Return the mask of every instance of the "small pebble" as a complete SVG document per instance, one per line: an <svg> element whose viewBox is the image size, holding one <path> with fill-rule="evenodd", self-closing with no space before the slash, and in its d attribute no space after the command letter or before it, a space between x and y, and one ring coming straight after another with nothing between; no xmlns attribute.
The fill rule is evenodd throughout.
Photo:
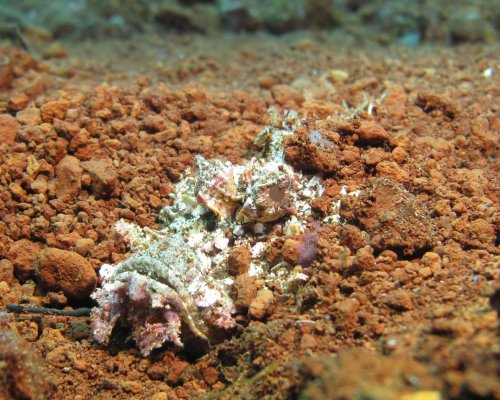
<svg viewBox="0 0 500 400"><path fill-rule="evenodd" d="M269 314L271 306L274 300L274 295L270 290L266 289L262 289L257 292L256 298L250 303L249 309L249 314L252 318L257 319L262 319Z"/></svg>
<svg viewBox="0 0 500 400"><path fill-rule="evenodd" d="M37 260L37 274L40 281L50 290L58 291L62 290L67 297L71 299L80 300L88 299L88 297L95 287L97 283L97 277L94 270L87 260L77 253L53 248L46 248L39 253Z"/></svg>
<svg viewBox="0 0 500 400"><path fill-rule="evenodd" d="M167 383L171 385L174 385L178 383L182 376L182 375L189 365L190 364L184 361L175 361L170 365L170 370L166 379Z"/></svg>

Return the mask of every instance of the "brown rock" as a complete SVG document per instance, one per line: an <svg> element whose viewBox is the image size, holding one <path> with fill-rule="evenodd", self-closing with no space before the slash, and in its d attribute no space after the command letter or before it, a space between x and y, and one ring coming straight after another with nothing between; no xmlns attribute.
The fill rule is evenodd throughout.
<svg viewBox="0 0 500 400"><path fill-rule="evenodd" d="M403 183L407 182L409 178L408 172L399 166L396 162L390 161L383 161L377 164L376 169L377 176L386 177L398 182Z"/></svg>
<svg viewBox="0 0 500 400"><path fill-rule="evenodd" d="M497 237L494 225L485 219L476 219L472 221L469 219L467 215L465 215L453 221L452 224L454 230L453 234L453 238L461 243L464 247L471 248L484 248L493 247L497 238Z"/></svg>
<svg viewBox="0 0 500 400"><path fill-rule="evenodd" d="M65 138L58 137L53 140L47 141L44 145L44 156L45 160L49 162L50 164L55 166L59 162L63 159L67 152L68 141Z"/></svg>
<svg viewBox="0 0 500 400"><path fill-rule="evenodd" d="M167 392L160 392L156 393L151 396L151 400L168 400L169 397L168 396Z"/></svg>
<svg viewBox="0 0 500 400"><path fill-rule="evenodd" d="M136 215L135 221L139 226L143 227L153 225L156 219L156 215L155 215L148 213L142 213L144 214L140 214Z"/></svg>
<svg viewBox="0 0 500 400"><path fill-rule="evenodd" d="M34 105L32 105L16 113L16 120L22 125L37 125L41 123L41 121L40 110Z"/></svg>
<svg viewBox="0 0 500 400"><path fill-rule="evenodd" d="M212 367L207 367L202 370L203 379L204 379L207 384L212 386L213 385L218 382L219 378L219 373L216 368Z"/></svg>
<svg viewBox="0 0 500 400"><path fill-rule="evenodd" d="M89 100L89 106L91 113L91 115L96 116L98 112L112 107L116 97L119 95L120 91L118 88L112 88L103 86L99 86L94 89L90 95Z"/></svg>
<svg viewBox="0 0 500 400"><path fill-rule="evenodd" d="M150 195L149 198L149 203L153 208L158 209L161 207L162 203L161 199L158 197L154 195Z"/></svg>
<svg viewBox="0 0 500 400"><path fill-rule="evenodd" d="M375 266L375 258L373 254L373 248L368 245L363 247L357 251L354 260L354 265L355 265L362 270L370 271L374 270Z"/></svg>
<svg viewBox="0 0 500 400"><path fill-rule="evenodd" d="M249 314L252 318L257 319L261 319L270 313L270 308L274 300L274 296L272 292L268 289L260 289L257 293L256 297L251 303L249 307Z"/></svg>
<svg viewBox="0 0 500 400"><path fill-rule="evenodd" d="M358 313L360 306L360 304L358 300L354 298L348 298L346 299L337 301L333 304L332 309L332 317L335 321L335 325L338 329L345 330L349 331L354 329L358 324Z"/></svg>
<svg viewBox="0 0 500 400"><path fill-rule="evenodd" d="M3 281L0 281L0 296L3 296L11 291L10 285L5 281L1 280Z"/></svg>
<svg viewBox="0 0 500 400"><path fill-rule="evenodd" d="M95 244L93 240L89 238L81 238L76 241L75 246L75 251L79 254L84 257L88 255L89 253L93 248Z"/></svg>
<svg viewBox="0 0 500 400"><path fill-rule="evenodd" d="M438 112L442 114L451 119L453 119L460 113L456 105L452 103L450 99L446 97L434 94L429 93L419 92L415 101L416 105L423 109L424 111L429 113L434 112L432 113Z"/></svg>
<svg viewBox="0 0 500 400"><path fill-rule="evenodd" d="M130 221L134 221L135 219L135 213L131 210L127 208L124 208L119 210L119 214L120 218L122 218L126 219Z"/></svg>
<svg viewBox="0 0 500 400"><path fill-rule="evenodd" d="M57 119L56 121L55 119L53 126L54 130L58 133L58 135L62 136L67 139L70 140L76 136L80 131L80 126L76 123Z"/></svg>
<svg viewBox="0 0 500 400"><path fill-rule="evenodd" d="M69 299L82 300L87 298L96 286L97 281L97 277L95 272L91 265L81 256L77 253L53 248L46 248L39 253L37 261L37 271L38 277L42 284L50 290L56 291L62 290Z"/></svg>
<svg viewBox="0 0 500 400"><path fill-rule="evenodd" d="M295 135L288 137L285 141L285 155L286 159L293 167L304 170L331 173L335 171L339 168L342 157L338 146L336 143L338 138L336 134L328 133L317 130L310 132L303 128L298 128Z"/></svg>
<svg viewBox="0 0 500 400"><path fill-rule="evenodd" d="M361 230L356 226L347 224L348 225L343 226L341 232L339 245L345 246L354 251L355 251L361 248L365 245L365 238L363 238L363 234Z"/></svg>
<svg viewBox="0 0 500 400"><path fill-rule="evenodd" d="M121 381L121 386L124 392L127 393L138 394L142 391L143 387L142 383L138 381L123 381L122 383Z"/></svg>
<svg viewBox="0 0 500 400"><path fill-rule="evenodd" d="M95 246L93 248L90 253L91 257L95 259L97 259L103 261L109 258L111 254L111 249L110 242L105 240L103 240Z"/></svg>
<svg viewBox="0 0 500 400"><path fill-rule="evenodd" d="M4 259L0 260L0 281L6 282L6 283L10 285L13 283L14 275L14 267L12 263L12 262L7 259Z"/></svg>
<svg viewBox="0 0 500 400"><path fill-rule="evenodd" d="M316 338L312 335L307 333L304 333L301 338L300 343L300 348L303 349L312 349L316 348L318 343L317 342Z"/></svg>
<svg viewBox="0 0 500 400"><path fill-rule="evenodd" d="M474 331L474 328L470 322L464 321L457 318L452 318L449 317L445 318L436 318L432 323L431 329L434 334L442 335L463 336L471 335Z"/></svg>
<svg viewBox="0 0 500 400"><path fill-rule="evenodd" d="M271 90L273 97L276 102L286 108L296 109L302 105L305 100L303 96L299 91L295 89L290 86L282 84L279 84L272 87Z"/></svg>
<svg viewBox="0 0 500 400"><path fill-rule="evenodd" d="M248 273L244 273L236 277L234 288L235 288L237 294L236 296L235 305L238 309L243 310L247 310L252 302L255 298L257 293L257 288L255 284L255 279L247 274Z"/></svg>
<svg viewBox="0 0 500 400"><path fill-rule="evenodd" d="M39 243L32 242L27 239L22 239L12 244L7 253L6 258L11 261L14 267L14 271L17 278L22 281L29 279L34 271L33 261L36 259L41 246Z"/></svg>
<svg viewBox="0 0 500 400"><path fill-rule="evenodd" d="M407 95L405 90L403 86L394 83L388 82L384 82L387 92L387 96L383 100L383 105L389 114L394 118L400 118L405 115L407 100Z"/></svg>
<svg viewBox="0 0 500 400"><path fill-rule="evenodd" d="M101 159L99 160L91 160L82 164L85 171L89 173L91 177L91 187L95 196L100 198L109 196L116 189L118 182L118 178L116 170L111 159Z"/></svg>
<svg viewBox="0 0 500 400"><path fill-rule="evenodd" d="M433 211L434 214L439 216L443 216L448 214L451 212L450 201L445 199L441 199L443 200L439 200L434 204Z"/></svg>
<svg viewBox="0 0 500 400"><path fill-rule="evenodd" d="M370 148L365 151L364 152L361 158L366 165L371 166L375 166L379 163L383 161L388 157L388 153L383 150L382 148L378 147L373 147L375 148Z"/></svg>
<svg viewBox="0 0 500 400"><path fill-rule="evenodd" d="M143 121L142 122L142 126L147 132L151 133L155 133L163 131L167 129L168 125L165 119L160 115L150 115L146 117L145 117Z"/></svg>
<svg viewBox="0 0 500 400"><path fill-rule="evenodd" d="M9 184L9 189L15 199L20 200L22 201L24 196L26 195L26 192L17 182L13 182Z"/></svg>
<svg viewBox="0 0 500 400"><path fill-rule="evenodd" d="M153 380L163 380L167 373L167 372L166 368L162 365L158 364L154 364L149 367L146 372L149 378Z"/></svg>
<svg viewBox="0 0 500 400"><path fill-rule="evenodd" d="M63 368L68 362L68 356L70 353L66 347L64 346L60 346L56 347L46 354L45 358L46 362L47 362L52 365L59 368Z"/></svg>
<svg viewBox="0 0 500 400"><path fill-rule="evenodd" d="M0 114L0 143L4 143L10 145L14 144L16 137L17 132L21 126L16 120L15 118L8 114Z"/></svg>
<svg viewBox="0 0 500 400"><path fill-rule="evenodd" d="M408 153L407 152L403 147L399 146L397 146L397 147L393 149L392 154L393 158L398 164L402 164L408 157Z"/></svg>
<svg viewBox="0 0 500 400"><path fill-rule="evenodd" d="M81 318L74 318L69 321L70 326L71 338L80 341L89 338L91 335L91 327L89 323L85 319Z"/></svg>
<svg viewBox="0 0 500 400"><path fill-rule="evenodd" d="M73 136L71 140L69 145L69 149L73 152L77 150L81 147L85 146L89 143L90 137L90 133L85 129L81 129L77 134ZM84 157L78 157L81 158L86 158Z"/></svg>
<svg viewBox="0 0 500 400"><path fill-rule="evenodd" d="M392 308L398 311L405 311L413 309L414 305L411 293L404 289L396 289L388 294L385 300L385 303Z"/></svg>
<svg viewBox="0 0 500 400"><path fill-rule="evenodd" d="M47 294L47 298L50 305L54 307L58 307L61 308L67 305L67 297L61 292L48 292Z"/></svg>
<svg viewBox="0 0 500 400"><path fill-rule="evenodd" d="M229 256L227 261L228 273L233 276L242 274L247 272L249 266L251 261L251 253L249 249L245 246L236 246L231 252Z"/></svg>
<svg viewBox="0 0 500 400"><path fill-rule="evenodd" d="M441 270L442 266L442 260L439 254L432 252L427 252L422 256L421 263L424 267L429 267L433 274L437 273Z"/></svg>
<svg viewBox="0 0 500 400"><path fill-rule="evenodd" d="M40 175L31 183L30 188L36 193L46 193L48 189L48 186L47 177L43 175Z"/></svg>
<svg viewBox="0 0 500 400"><path fill-rule="evenodd" d="M80 161L76 158L72 156L66 155L57 165L55 170L56 172L56 197L59 199L71 199L77 197L81 189L81 179L83 174L83 170L80 165Z"/></svg>
<svg viewBox="0 0 500 400"><path fill-rule="evenodd" d="M73 362L73 366L77 371L84 372L88 370L89 368L89 364L87 361L82 359L75 358L71 361Z"/></svg>
<svg viewBox="0 0 500 400"><path fill-rule="evenodd" d="M373 121L360 121L362 122L354 123L350 122L348 123L344 123L338 127L339 131L344 132L342 133L353 135L358 135L357 143L362 144L370 144L372 145L385 143L390 142L391 138L383 127L379 124Z"/></svg>
<svg viewBox="0 0 500 400"><path fill-rule="evenodd" d="M49 381L48 376L40 367L42 361L37 351L33 351L33 348L28 343L13 332L17 328L9 328L4 321L1 326L0 345L0 352L2 359L2 373L1 377L2 383L0 387L0 397L3 399L36 399L53 398L55 386Z"/></svg>
<svg viewBox="0 0 500 400"><path fill-rule="evenodd" d="M417 251L425 250L433 246L436 242L433 224L428 212L423 204L403 187L390 179L374 179L353 204L346 202L341 209L341 215L352 223L358 223L362 229L366 230L370 236L370 245L377 251L382 251L388 249L396 251L401 251L405 254L412 254Z"/></svg>
<svg viewBox="0 0 500 400"><path fill-rule="evenodd" d="M171 365L169 373L166 380L168 384L173 385L177 384L181 378L183 374L190 364L184 361L174 361Z"/></svg>
<svg viewBox="0 0 500 400"><path fill-rule="evenodd" d="M471 135L471 139L474 144L482 149L485 153L486 157L490 156L494 156L497 151L498 145L498 130L495 131L495 128L491 125L494 125L485 117L481 116L474 119L470 122Z"/></svg>
<svg viewBox="0 0 500 400"><path fill-rule="evenodd" d="M433 273L430 267L422 267L418 272L419 276L423 278L424 279L426 279L432 276Z"/></svg>
<svg viewBox="0 0 500 400"><path fill-rule="evenodd" d="M51 101L46 103L41 106L40 111L43 122L53 122L55 118L63 120L70 105L70 104L67 100L58 100L56 101Z"/></svg>
<svg viewBox="0 0 500 400"><path fill-rule="evenodd" d="M0 89L5 90L11 88L13 82L15 78L13 62L12 62L11 58L3 54L2 55L2 60L0 63Z"/></svg>
<svg viewBox="0 0 500 400"><path fill-rule="evenodd" d="M385 142L389 142L390 138L388 134L384 128L379 124L375 122L371 121L362 121L354 132L359 135L359 141L366 144L376 144Z"/></svg>
<svg viewBox="0 0 500 400"><path fill-rule="evenodd" d="M281 251L284 260L293 264L297 264L296 263L300 256L300 249L301 241L289 238L288 237L283 244Z"/></svg>
<svg viewBox="0 0 500 400"><path fill-rule="evenodd" d="M344 163L351 164L355 162L360 158L360 154L359 151L354 151L350 149L345 149L347 150L342 151L342 158Z"/></svg>
<svg viewBox="0 0 500 400"><path fill-rule="evenodd" d="M75 246L77 241L81 238L80 234L75 231L71 231L73 232L65 233L61 233L56 235L56 239L63 247L67 248Z"/></svg>
<svg viewBox="0 0 500 400"><path fill-rule="evenodd" d="M8 104L8 108L10 112L17 112L26 108L28 104L30 99L29 98L25 93L20 93L16 94L13 94L9 99Z"/></svg>
<svg viewBox="0 0 500 400"><path fill-rule="evenodd" d="M102 380L101 385L103 389L108 390L113 390L118 389L119 385L119 381L115 379L110 379L106 378Z"/></svg>
<svg viewBox="0 0 500 400"><path fill-rule="evenodd" d="M175 395L176 397L171 396L173 400L178 399L188 399L189 397L187 390L184 387L180 386L175 388Z"/></svg>

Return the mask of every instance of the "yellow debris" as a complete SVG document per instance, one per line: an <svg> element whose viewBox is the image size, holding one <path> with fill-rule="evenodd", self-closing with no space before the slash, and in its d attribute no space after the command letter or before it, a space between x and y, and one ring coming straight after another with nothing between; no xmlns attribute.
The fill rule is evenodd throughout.
<svg viewBox="0 0 500 400"><path fill-rule="evenodd" d="M436 391L419 391L414 393L406 394L401 396L400 400L442 400L442 397L440 392Z"/></svg>
<svg viewBox="0 0 500 400"><path fill-rule="evenodd" d="M334 69L327 72L327 79L334 83L346 81L349 77L349 75L346 71L337 69Z"/></svg>
<svg viewBox="0 0 500 400"><path fill-rule="evenodd" d="M30 177L35 177L38 172L40 168L40 166L38 162L34 156L32 155L30 155L27 160L27 172Z"/></svg>

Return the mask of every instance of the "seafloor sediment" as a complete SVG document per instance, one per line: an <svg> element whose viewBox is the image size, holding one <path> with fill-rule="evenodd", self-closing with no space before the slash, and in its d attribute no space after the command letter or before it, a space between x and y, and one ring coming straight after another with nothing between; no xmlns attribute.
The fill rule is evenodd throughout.
<svg viewBox="0 0 500 400"><path fill-rule="evenodd" d="M94 342L89 317L2 313L0 395L5 398L98 399L265 398L348 399L352 398L409 399L418 394L427 399L500 398L498 316L499 267L498 226L499 44L464 45L459 47L364 47L323 34L297 34L281 37L237 35L210 38L193 35L140 36L131 41L89 41L76 48L53 45L31 53L12 46L0 49L0 306L12 303L57 308L90 307L100 265L122 262L130 254L124 239L115 232L114 224L121 219L159 230L158 211L173 201L169 196L197 154L242 164L256 151L255 137L272 122L267 110L296 110L302 125L283 143L287 163L307 177L317 176L325 187L321 197L313 200L304 231L286 237L281 220L267 222L269 247L262 256L267 264L298 265L307 279L290 291L247 273L251 259L247 248L235 247L227 266L235 284L231 292L237 308L235 326L202 354L168 344L145 359L127 336L127 327L115 329L108 347ZM323 143L310 135L317 130Z"/></svg>

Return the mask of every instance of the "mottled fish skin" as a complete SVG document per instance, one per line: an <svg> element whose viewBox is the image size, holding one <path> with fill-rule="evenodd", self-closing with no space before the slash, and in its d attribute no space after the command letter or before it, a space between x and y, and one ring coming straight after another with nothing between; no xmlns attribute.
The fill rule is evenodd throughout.
<svg viewBox="0 0 500 400"><path fill-rule="evenodd" d="M98 303L92 314L95 339L101 343L107 344L114 326L120 320L132 327L132 335L144 356L167 341L182 347L180 324L193 336L209 343L211 328L230 329L236 325L233 315L236 311L230 292L231 279L223 262L236 238L231 234L239 229L239 240L252 240L257 231L251 225L270 223L291 215L296 223L286 225L292 233L292 225L300 230L304 222L297 220L297 210L311 209L307 204L315 195L304 196L299 189L299 185L317 187L316 193L321 194L321 185L308 180L284 162L283 137L294 133L296 114L291 113L284 116L281 130L272 126L265 129L259 138L269 142L260 158L254 157L245 164L237 165L219 160L206 160L200 154L194 158L195 172L187 175L177 184L172 203L160 212L160 219L165 224L162 230L156 231L121 220L116 225L116 229L135 252L126 260L113 266L101 266L102 288L96 290L92 296ZM287 274L287 265L279 274L267 271L282 287L287 285ZM216 229L209 227L210 221L216 220ZM297 276L303 281L306 276Z"/></svg>
<svg viewBox="0 0 500 400"><path fill-rule="evenodd" d="M228 296L219 282L208 275L200 268L201 263L196 254L187 244L183 236L173 232L145 249L133 254L126 260L115 267L110 275L103 283L103 288L108 284L113 284L119 286L129 283L131 274L139 275L143 277L147 283L149 292L154 292L165 298L173 299L167 306L175 306L175 311L179 313L181 320L195 336L205 341L209 341L207 334L207 326L200 313L201 306L195 302L196 294L208 289L218 291L218 296L228 304L232 304L232 300ZM99 302L104 290L100 289L94 297ZM190 285L198 290L192 293L188 289ZM113 326L116 321L116 316L112 315L115 321L109 321ZM105 314L100 313L99 318L105 318ZM196 285L191 285L194 281L201 282ZM98 337L104 336L102 332ZM105 302L100 302L101 307Z"/></svg>

